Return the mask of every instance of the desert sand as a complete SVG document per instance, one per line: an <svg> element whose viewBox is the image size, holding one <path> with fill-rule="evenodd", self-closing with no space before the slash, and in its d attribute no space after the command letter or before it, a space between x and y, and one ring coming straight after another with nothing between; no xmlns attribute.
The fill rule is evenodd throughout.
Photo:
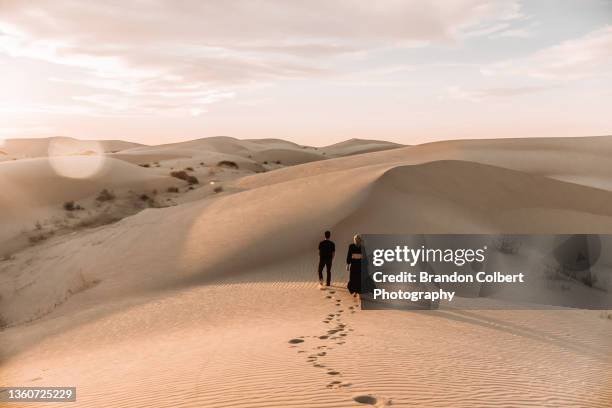
<svg viewBox="0 0 612 408"><path fill-rule="evenodd" d="M8 143L0 148L13 159L0 162L1 213L0 316L3 329L0 333L0 386L77 386L77 407L343 407L366 406L464 407L546 406L609 407L612 403L612 323L608 312L565 309L499 311L362 311L345 290L344 252L353 233L612 233L612 137L475 140L441 142L404 147L382 142L353 140L319 149L274 139L244 141L223 137L159 146L112 145L47 154L26 144L19 149ZM333 288L320 291L315 285L316 246L325 229L331 229L339 251L333 270ZM196 185L169 175L179 169L199 179ZM102 189L112 190L115 199L97 200ZM66 211L64 203L74 201L85 209ZM59 406L53 403L23 406Z"/></svg>

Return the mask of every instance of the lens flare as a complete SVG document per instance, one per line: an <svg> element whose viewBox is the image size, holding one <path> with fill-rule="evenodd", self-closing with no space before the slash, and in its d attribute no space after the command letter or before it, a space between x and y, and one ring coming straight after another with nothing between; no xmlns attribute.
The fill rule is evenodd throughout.
<svg viewBox="0 0 612 408"><path fill-rule="evenodd" d="M61 139L52 139L48 148L48 153L49 161L55 172L63 177L81 179L91 178L100 172L104 165L106 159L102 145L94 141L89 141L85 142L81 141Z"/></svg>

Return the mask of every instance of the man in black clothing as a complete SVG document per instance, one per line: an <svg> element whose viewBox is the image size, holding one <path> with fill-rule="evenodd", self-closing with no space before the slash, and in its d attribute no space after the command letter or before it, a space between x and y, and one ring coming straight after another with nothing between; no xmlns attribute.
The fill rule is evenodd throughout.
<svg viewBox="0 0 612 408"><path fill-rule="evenodd" d="M332 261L334 257L335 253L335 244L329 239L331 235L331 231L325 231L325 240L321 241L318 248L319 252L319 263L318 268L319 282L321 286L323 283L323 277L322 273L324 265L326 267L327 275L326 285L330 287L331 279L331 271Z"/></svg>

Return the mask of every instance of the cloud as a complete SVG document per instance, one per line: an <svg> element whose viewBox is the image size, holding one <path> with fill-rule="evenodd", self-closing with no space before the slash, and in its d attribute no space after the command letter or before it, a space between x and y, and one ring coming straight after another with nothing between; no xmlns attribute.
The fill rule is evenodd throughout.
<svg viewBox="0 0 612 408"><path fill-rule="evenodd" d="M121 114L130 110L139 114L183 113L198 112L206 105L235 97L242 89L290 79L337 78L348 73L335 67L338 58L366 55L377 48L404 47L434 43L452 44L488 32L501 24L506 30L511 27L510 22L523 17L517 0L440 0L417 2L392 0L381 2L358 0L261 1L213 0L127 2L123 1L86 2L75 0L36 1L0 0L2 9L0 17L0 53L16 58L42 61L66 68L66 75L54 75L53 80L89 88L89 93L70 95L65 103L83 103L87 106L63 106L58 112L92 112L100 114Z"/></svg>
<svg viewBox="0 0 612 408"><path fill-rule="evenodd" d="M561 43L541 50L524 58L504 61L484 67L481 72L486 75L516 75L548 80L575 80L605 75L609 75L612 70L612 25L593 31L579 38L565 41Z"/></svg>
<svg viewBox="0 0 612 408"><path fill-rule="evenodd" d="M326 55L331 51L345 52L344 47L348 44L362 48L378 43L448 39L475 26L482 26L498 20L507 21L520 16L520 4L513 0L490 1L486 0L437 0L422 2L392 0L380 3L367 0L339 0L332 2L321 0L281 2L271 0L251 1L228 0L221 2L214 0L195 0L187 1L159 0L129 3L123 1L87 2L73 0L31 1L26 4L18 0L3 0L3 18L37 38L57 39L84 44L117 44L150 45L158 42L196 44L220 47L285 48L294 54L300 47L308 54L319 51Z"/></svg>

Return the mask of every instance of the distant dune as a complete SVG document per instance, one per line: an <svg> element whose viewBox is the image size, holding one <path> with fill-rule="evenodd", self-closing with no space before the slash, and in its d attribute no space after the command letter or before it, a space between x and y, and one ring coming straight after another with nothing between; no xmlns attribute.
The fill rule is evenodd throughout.
<svg viewBox="0 0 612 408"><path fill-rule="evenodd" d="M77 154L88 151L103 153L118 151L142 145L135 143L116 140L82 140L66 137L52 137L50 138L12 139L8 139L3 142L2 149L9 155L21 158L45 157L54 152L57 154Z"/></svg>
<svg viewBox="0 0 612 408"><path fill-rule="evenodd" d="M388 150L405 146L395 143L376 140L352 139L346 141L330 145L321 149L327 153L327 154L333 157L349 156L350 155L374 152Z"/></svg>
<svg viewBox="0 0 612 408"><path fill-rule="evenodd" d="M607 407L612 398L608 380L612 325L594 312L562 310L540 311L442 311L428 314L393 311L361 311L345 291L344 251L354 233L612 233L612 137L449 141L404 147L385 142L353 140L322 148L305 147L280 140L240 140L222 137L166 145L132 147L105 158L104 170L87 179L61 178L46 158L0 163L1 212L3 225L21 217L33 221L34 208L52 209L65 217L61 204L69 197L95 207L95 197L102 188L151 194L155 188L159 204L172 199L172 205L146 206L115 223L59 234L19 250L0 264L0 316L6 329L0 333L2 376L17 384L74 384L79 388L79 406L118 406L129 397L130 406L350 407L362 402L369 406L444 406L508 406L516 404ZM333 273L335 286L331 291L319 291L314 285L317 242L325 229L331 229L339 251ZM196 186L168 175L179 169L200 179ZM86 157L64 157L60 160L96 160ZM235 166L218 166L220 160L234 161ZM177 185L180 192L167 193L167 188Z"/></svg>

